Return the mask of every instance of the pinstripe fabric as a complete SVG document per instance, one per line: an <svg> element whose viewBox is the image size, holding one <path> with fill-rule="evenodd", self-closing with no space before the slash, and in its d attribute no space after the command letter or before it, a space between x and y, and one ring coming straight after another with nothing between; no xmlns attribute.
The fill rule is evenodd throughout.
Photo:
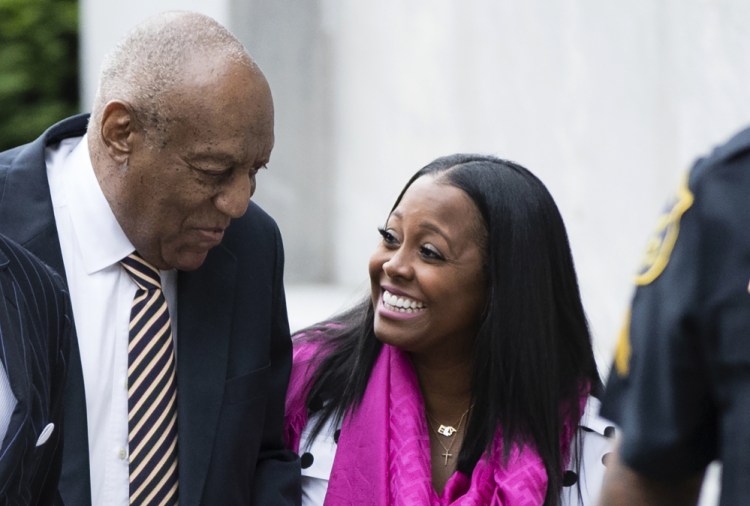
<svg viewBox="0 0 750 506"><path fill-rule="evenodd" d="M0 358L17 401L8 425L6 436L0 443L0 504L9 506L47 505L55 503L61 463L62 390L65 383L69 338L71 326L70 303L62 279L38 259L17 244L0 235Z"/></svg>
<svg viewBox="0 0 750 506"><path fill-rule="evenodd" d="M133 300L129 331L128 370L130 505L177 505L178 492L177 445L177 396L174 351L169 314L166 300L161 289L159 271L134 252L120 262L139 287Z"/></svg>

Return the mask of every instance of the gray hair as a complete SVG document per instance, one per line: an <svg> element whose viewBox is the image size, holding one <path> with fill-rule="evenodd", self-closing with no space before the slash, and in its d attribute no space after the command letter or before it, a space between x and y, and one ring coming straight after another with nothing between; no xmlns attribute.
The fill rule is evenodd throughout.
<svg viewBox="0 0 750 506"><path fill-rule="evenodd" d="M101 70L98 89L93 105L90 129L99 127L104 106L111 100L123 100L132 106L136 119L145 132L148 143L152 146L164 143L169 123L169 92L181 83L186 63L197 56L239 63L253 69L257 67L241 42L224 27L212 18L198 13L183 11L169 11L157 15L138 25L106 56Z"/></svg>

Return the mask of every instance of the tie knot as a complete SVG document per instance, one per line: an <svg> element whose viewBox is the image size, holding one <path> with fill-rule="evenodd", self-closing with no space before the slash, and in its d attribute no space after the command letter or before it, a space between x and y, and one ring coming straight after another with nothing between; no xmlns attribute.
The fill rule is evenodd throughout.
<svg viewBox="0 0 750 506"><path fill-rule="evenodd" d="M140 288L144 290L150 290L161 289L161 282L159 272L155 267L143 259L138 252L134 252L120 261L126 271Z"/></svg>

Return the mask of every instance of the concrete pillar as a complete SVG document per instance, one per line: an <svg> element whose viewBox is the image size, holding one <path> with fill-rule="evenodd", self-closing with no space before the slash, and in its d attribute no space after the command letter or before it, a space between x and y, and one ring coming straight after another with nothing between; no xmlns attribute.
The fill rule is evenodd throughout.
<svg viewBox="0 0 750 506"><path fill-rule="evenodd" d="M337 157L332 121L335 93L331 80L331 41L324 22L320 0L243 0L230 3L229 27L244 43L263 70L270 84L274 98L276 142L268 171L260 174L255 200L276 218L281 228L287 254L285 279L290 283L332 283L335 270L333 251L337 238L332 226L337 183L334 179Z"/></svg>

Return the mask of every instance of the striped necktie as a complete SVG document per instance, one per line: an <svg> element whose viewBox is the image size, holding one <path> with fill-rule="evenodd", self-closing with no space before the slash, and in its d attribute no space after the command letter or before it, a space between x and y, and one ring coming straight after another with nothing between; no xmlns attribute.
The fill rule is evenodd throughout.
<svg viewBox="0 0 750 506"><path fill-rule="evenodd" d="M177 394L175 370L175 356L168 307L162 289L158 271L135 251L120 262L138 286L132 305L129 329L128 364L128 402L129 492L131 505L176 505L178 497L177 440Z"/></svg>

